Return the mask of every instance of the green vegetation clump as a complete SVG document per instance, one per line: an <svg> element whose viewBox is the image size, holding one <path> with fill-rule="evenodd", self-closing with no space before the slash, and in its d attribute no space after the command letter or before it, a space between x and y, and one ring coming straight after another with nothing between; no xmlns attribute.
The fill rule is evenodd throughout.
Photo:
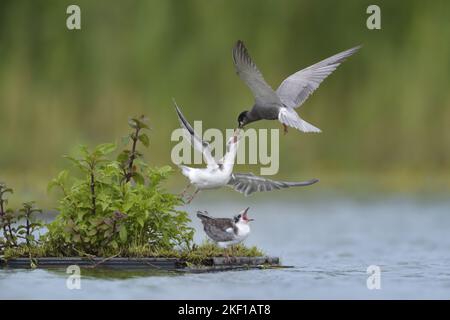
<svg viewBox="0 0 450 320"><path fill-rule="evenodd" d="M8 187L5 183L0 183L0 254L6 249L10 248L21 249L25 247L29 248L32 246L36 246L39 242L38 234L44 223L34 218L36 213L42 213L42 210L35 207L35 203L32 201L23 203L23 207L16 212L12 209L8 207L8 196L13 193L13 189Z"/></svg>
<svg viewBox="0 0 450 320"><path fill-rule="evenodd" d="M208 259L215 257L225 257L230 255L242 257L257 257L264 256L263 252L255 246L251 247L246 247L241 244L236 245L231 249L224 249L211 242L207 241L198 246L194 245L190 248L157 248L149 245L122 247L120 251L112 249L100 249L97 255L84 254L82 256L88 259L98 256L101 257L118 257L141 258L151 257L160 258L178 258L194 265L201 265L206 263ZM65 256L58 246L54 246L51 242L46 242L39 246L25 246L13 248L9 248L4 251L4 260L23 257L31 257L35 258L44 257L63 257Z"/></svg>
<svg viewBox="0 0 450 320"><path fill-rule="evenodd" d="M231 248L227 249L220 248L214 243L208 241L198 246L194 246L192 250L182 253L180 258L181 258L188 262L199 265L204 263L206 259L214 257L225 257L230 255L241 257L257 257L264 256L263 252L255 246L247 247L242 244L235 245Z"/></svg>
<svg viewBox="0 0 450 320"><path fill-rule="evenodd" d="M50 183L49 187L59 187L63 194L58 207L59 215L48 227L47 240L51 246L66 255L84 254L101 255L106 252L113 252L117 254L131 246L139 247L147 245L151 248L170 249L177 247L190 248L194 230L187 226L189 219L187 213L174 208L183 202L178 196L166 192L159 186L169 175L172 170L169 166L158 168L151 168L142 160L142 155L138 150L138 143L149 147L149 138L143 131L148 128L144 116L130 120L129 124L133 131L125 139L125 143L130 145L129 149L122 150L114 161L106 157L116 149L115 144L103 144L90 151L84 146L80 148L80 158L67 157L81 172L80 177L71 177L67 171L63 171Z"/></svg>
<svg viewBox="0 0 450 320"><path fill-rule="evenodd" d="M169 176L172 171L171 167L152 168L147 165L138 149L140 145L148 147L150 143L145 130L149 129L146 118L142 116L128 120L132 132L123 139L124 148L113 160L111 155L116 149L116 145L109 143L99 145L92 150L81 145L78 157L65 156L78 170L70 171L63 171L49 183L49 190L56 188L60 190L61 196L58 202L58 216L46 226L49 232L36 238L36 234L45 224L35 220L32 215L43 212L34 206L33 202L24 203L24 207L17 214L11 209L6 209L8 201L7 197L13 190L0 183L0 254L6 259L21 257L33 258L44 257L64 257L79 256L88 258L93 257L167 257L178 258L194 264L200 264L210 257L232 255L238 256L260 256L264 255L255 247L247 248L242 245L233 246L232 251L222 249L213 243L207 242L199 246L193 244L194 229L188 226L189 220L187 213L175 208L183 203L181 197L167 192L160 186Z"/></svg>

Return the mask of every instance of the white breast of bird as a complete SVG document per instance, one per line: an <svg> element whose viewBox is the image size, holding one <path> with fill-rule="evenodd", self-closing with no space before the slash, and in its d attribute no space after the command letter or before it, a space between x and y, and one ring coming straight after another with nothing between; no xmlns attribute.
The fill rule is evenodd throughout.
<svg viewBox="0 0 450 320"><path fill-rule="evenodd" d="M238 222L237 224L236 222L237 230L237 237L242 239L242 240L246 238L249 235L250 231L250 227L248 223Z"/></svg>

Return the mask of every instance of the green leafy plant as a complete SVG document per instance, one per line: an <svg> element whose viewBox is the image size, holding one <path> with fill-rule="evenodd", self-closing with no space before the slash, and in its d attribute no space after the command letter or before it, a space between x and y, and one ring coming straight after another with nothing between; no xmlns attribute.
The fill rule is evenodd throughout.
<svg viewBox="0 0 450 320"><path fill-rule="evenodd" d="M135 161L138 160L140 167L147 167L146 163L142 159L142 154L137 149L138 143L141 142L145 147L149 148L149 138L147 134L141 131L149 129L148 125L145 123L149 120L143 115L138 118L132 118L128 120L129 125L133 130L133 132L123 138L125 144L131 143L131 149L125 149L118 155L117 160L120 164L123 176L123 181L128 182L132 179L137 183L143 184L145 181L144 177L136 170Z"/></svg>
<svg viewBox="0 0 450 320"><path fill-rule="evenodd" d="M19 221L24 220L25 224L18 225L16 229L16 234L17 238L20 238L24 240L27 246L33 245L37 245L39 243L36 237L38 229L39 230L45 225L41 221L33 219L34 214L38 213L42 213L41 209L35 207L35 202L33 201L23 203L23 208L19 212L21 213L17 218Z"/></svg>
<svg viewBox="0 0 450 320"><path fill-rule="evenodd" d="M8 187L3 181L0 185L0 228L1 226L3 236L0 239L0 249L4 250L3 249L8 247L17 246L17 238L15 235L15 230L13 227L14 222L15 222L13 210L7 208L8 202L8 195L13 194L13 189Z"/></svg>
<svg viewBox="0 0 450 320"><path fill-rule="evenodd" d="M19 210L19 214L15 214L14 210L7 208L8 200L7 195L13 193L13 189L8 187L4 183L0 183L0 228L2 232L2 236L0 238L0 251L2 252L8 248L17 248L25 245L27 246L38 245L40 241L36 237L37 233L43 225L43 223L34 219L34 214L43 212L40 209L36 208L34 202L25 202L22 209Z"/></svg>
<svg viewBox="0 0 450 320"><path fill-rule="evenodd" d="M168 166L154 168L147 165L138 149L141 145L145 147L149 147L149 138L145 132L149 128L145 116L129 119L132 132L124 138L125 148L112 161L112 154L116 149L116 145L109 143L99 145L92 150L80 145L78 157L64 156L79 170L73 171L62 170L49 184L48 189L58 188L61 192L61 197L58 203L59 212L54 221L46 225L48 232L37 238L38 232L44 224L34 218L34 214L43 212L35 206L35 202L26 202L16 215L12 209L7 208L8 196L14 192L4 184L0 183L0 226L2 235L0 239L0 253L7 259L18 257L30 257L31 266L35 266L33 257L101 256L106 257L116 256L129 257L169 257L178 258L194 264L200 264L206 261L209 257L226 255L224 250L209 242L198 246L192 244L194 230L188 226L189 220L187 213L176 209L184 201L178 196L166 192L160 185L172 174L172 168ZM243 256L258 256L263 254L256 248L248 248L239 245L235 247L235 254Z"/></svg>
<svg viewBox="0 0 450 320"><path fill-rule="evenodd" d="M3 222L4 217L6 214L6 207L8 203L8 199L7 197L8 193L11 194L13 193L13 189L8 187L5 183L1 182L0 183L0 222ZM4 232L4 236L6 233L6 226L2 224L2 228Z"/></svg>
<svg viewBox="0 0 450 320"><path fill-rule="evenodd" d="M147 245L153 248L171 249L175 246L190 247L194 230L187 225L189 221L187 213L174 208L183 203L179 197L166 192L159 186L172 172L171 167L149 168L138 149L140 143L148 148L150 138L142 131L148 128L145 117L143 117L130 119L129 124L133 131L125 138L132 148L121 151L115 160L111 160L106 157L115 150L115 144L103 144L90 151L85 147L80 147L80 157L66 157L82 172L80 177L72 177L68 171L63 171L49 184L49 188L60 187L63 195L59 202L59 215L48 227L47 241L66 255L81 254L102 255L106 252L117 254L126 248Z"/></svg>
<svg viewBox="0 0 450 320"><path fill-rule="evenodd" d="M5 248L10 247L14 247L18 246L18 240L16 234L16 227L15 229L14 225L16 222L16 218L12 209L7 209L2 217L2 221L1 223L3 231L3 237L1 242L3 247Z"/></svg>

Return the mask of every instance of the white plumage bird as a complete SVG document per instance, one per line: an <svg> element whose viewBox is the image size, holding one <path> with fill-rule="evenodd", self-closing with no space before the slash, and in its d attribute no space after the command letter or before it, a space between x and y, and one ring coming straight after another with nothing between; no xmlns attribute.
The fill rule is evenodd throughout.
<svg viewBox="0 0 450 320"><path fill-rule="evenodd" d="M181 170L183 175L189 179L189 183L182 193L183 196L190 186L194 185L196 189L192 195L187 199L189 204L199 191L207 189L216 189L224 186L228 186L241 193L247 196L255 192L269 191L286 188L300 186L308 186L320 181L316 179L300 182L289 182L272 180L257 176L250 173L246 174L242 173L233 173L234 164L238 148L240 129L235 130L234 135L227 141L227 151L223 158L218 161L215 160L211 153L210 145L199 137L194 131L192 127L182 114L180 109L174 100L176 110L181 126L192 146L198 151L202 153L207 165L206 168L194 168L184 165L180 165Z"/></svg>

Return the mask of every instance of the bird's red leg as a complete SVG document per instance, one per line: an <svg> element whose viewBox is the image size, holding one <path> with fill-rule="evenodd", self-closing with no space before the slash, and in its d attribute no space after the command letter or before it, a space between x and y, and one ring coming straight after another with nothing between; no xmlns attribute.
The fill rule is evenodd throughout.
<svg viewBox="0 0 450 320"><path fill-rule="evenodd" d="M285 136L288 132L288 126L284 124L283 125L283 133Z"/></svg>
<svg viewBox="0 0 450 320"><path fill-rule="evenodd" d="M196 189L194 193L192 194L187 203L188 204L190 204L194 198L200 190L201 189Z"/></svg>
<svg viewBox="0 0 450 320"><path fill-rule="evenodd" d="M188 183L188 184L179 195L179 196L184 197L184 196L191 185L191 183Z"/></svg>

